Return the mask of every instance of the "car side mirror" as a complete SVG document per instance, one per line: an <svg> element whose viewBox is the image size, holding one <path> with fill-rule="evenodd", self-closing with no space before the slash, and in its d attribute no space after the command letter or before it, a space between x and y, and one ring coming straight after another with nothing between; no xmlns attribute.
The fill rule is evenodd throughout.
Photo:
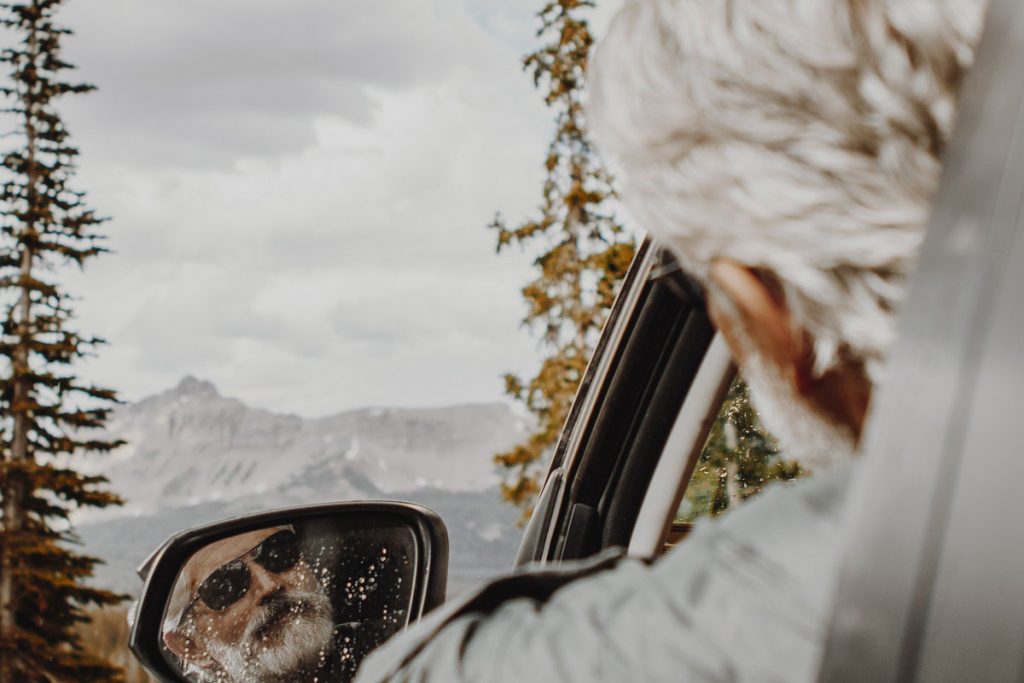
<svg viewBox="0 0 1024 683"><path fill-rule="evenodd" d="M146 583L135 610L128 644L143 665L162 682L213 681L222 682L276 680L342 683L350 681L365 654L445 600L448 544L446 528L438 515L418 505L384 502L349 502L302 507L255 514L194 528L175 535L154 552L140 570Z"/></svg>

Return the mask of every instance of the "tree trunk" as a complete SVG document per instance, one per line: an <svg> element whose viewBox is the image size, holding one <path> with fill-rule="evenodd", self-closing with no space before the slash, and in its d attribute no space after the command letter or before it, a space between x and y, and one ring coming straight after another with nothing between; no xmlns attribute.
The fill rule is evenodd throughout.
<svg viewBox="0 0 1024 683"><path fill-rule="evenodd" d="M728 502L728 507L732 508L740 502L740 496L738 476L739 470L738 463L731 461L726 464L726 475L725 480L726 494Z"/></svg>
<svg viewBox="0 0 1024 683"><path fill-rule="evenodd" d="M13 420L10 457L10 464L24 463L31 458L28 436L32 426L31 412L33 383L29 375L29 344L32 338L32 311L29 281L32 273L33 251L28 241L23 240L20 267L20 297L17 308L17 329L18 347L13 351L11 370L14 383L11 402L11 413ZM23 236L32 236L36 233L35 211L38 206L36 156L35 99L31 83L22 96L27 153L26 160L26 199L29 217L24 227ZM3 544L0 553L0 633L9 638L16 627L17 601L18 597L13 575L16 559L9 542ZM3 530L8 539L19 534L24 527L24 501L26 493L26 482L23 474L9 472L3 487ZM13 663L8 655L0 664L0 683L16 683ZM36 31L34 23L28 35L29 60L32 65L37 64L38 48Z"/></svg>
<svg viewBox="0 0 1024 683"><path fill-rule="evenodd" d="M19 346L15 351L12 366L12 374L15 379L12 400L13 429L10 459L11 464L23 463L31 457L28 446L28 434L32 426L30 413L32 382L26 375L29 369L27 344L31 336L31 300L27 284L22 286L18 308L19 312L18 332ZM12 572L15 562L14 554L6 542L2 547L0 563L0 631L8 637L16 624L16 593ZM20 532L24 526L23 504L26 491L24 477L19 473L9 473L3 489L3 530L8 539ZM32 251L26 248L22 253L21 274L24 282L31 275L32 263ZM14 683L11 662L5 660L0 665L0 683Z"/></svg>

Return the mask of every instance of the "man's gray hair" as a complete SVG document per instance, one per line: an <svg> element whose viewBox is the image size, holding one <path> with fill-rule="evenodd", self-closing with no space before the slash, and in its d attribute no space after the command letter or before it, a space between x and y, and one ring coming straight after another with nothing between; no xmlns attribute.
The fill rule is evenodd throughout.
<svg viewBox="0 0 1024 683"><path fill-rule="evenodd" d="M811 335L818 374L843 358L863 361L871 378L877 381L885 354L895 335L895 317L919 246L940 170L940 155L953 127L959 82L972 61L987 1L979 0L630 0L614 21L593 59L589 114L597 142L617 158L625 174L624 201L642 226L671 246L690 273L705 281L711 261L722 256L767 273L776 281L796 324Z"/></svg>

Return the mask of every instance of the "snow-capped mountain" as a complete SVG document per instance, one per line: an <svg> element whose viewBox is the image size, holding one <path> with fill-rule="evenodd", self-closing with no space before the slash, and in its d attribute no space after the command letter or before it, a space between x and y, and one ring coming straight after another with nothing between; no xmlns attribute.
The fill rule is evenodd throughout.
<svg viewBox="0 0 1024 683"><path fill-rule="evenodd" d="M81 459L75 467L108 476L111 489L127 500L123 507L81 512L75 521L86 552L103 558L108 564L97 571L97 583L131 593L140 587L131 572L151 549L176 530L228 516L270 508L318 502L375 498L400 499L424 504L438 512L450 528L453 590L510 565L519 536L515 510L498 500L498 476L490 457L523 437L525 426L504 403L480 404L428 409L362 409L316 420L251 408L238 400L221 396L212 384L189 377L172 390L116 408L106 432L129 442L112 453Z"/></svg>

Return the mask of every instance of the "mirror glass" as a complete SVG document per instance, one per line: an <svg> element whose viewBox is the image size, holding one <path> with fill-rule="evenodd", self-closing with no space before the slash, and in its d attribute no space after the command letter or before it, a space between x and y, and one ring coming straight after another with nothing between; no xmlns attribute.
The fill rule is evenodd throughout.
<svg viewBox="0 0 1024 683"><path fill-rule="evenodd" d="M389 526L378 519L364 525L354 520L320 517L256 529L217 540L193 553L181 568L164 611L161 631L163 654L184 680L219 683L276 681L328 683L350 681L364 655L408 624L416 563L416 537L412 529L399 522Z"/></svg>

